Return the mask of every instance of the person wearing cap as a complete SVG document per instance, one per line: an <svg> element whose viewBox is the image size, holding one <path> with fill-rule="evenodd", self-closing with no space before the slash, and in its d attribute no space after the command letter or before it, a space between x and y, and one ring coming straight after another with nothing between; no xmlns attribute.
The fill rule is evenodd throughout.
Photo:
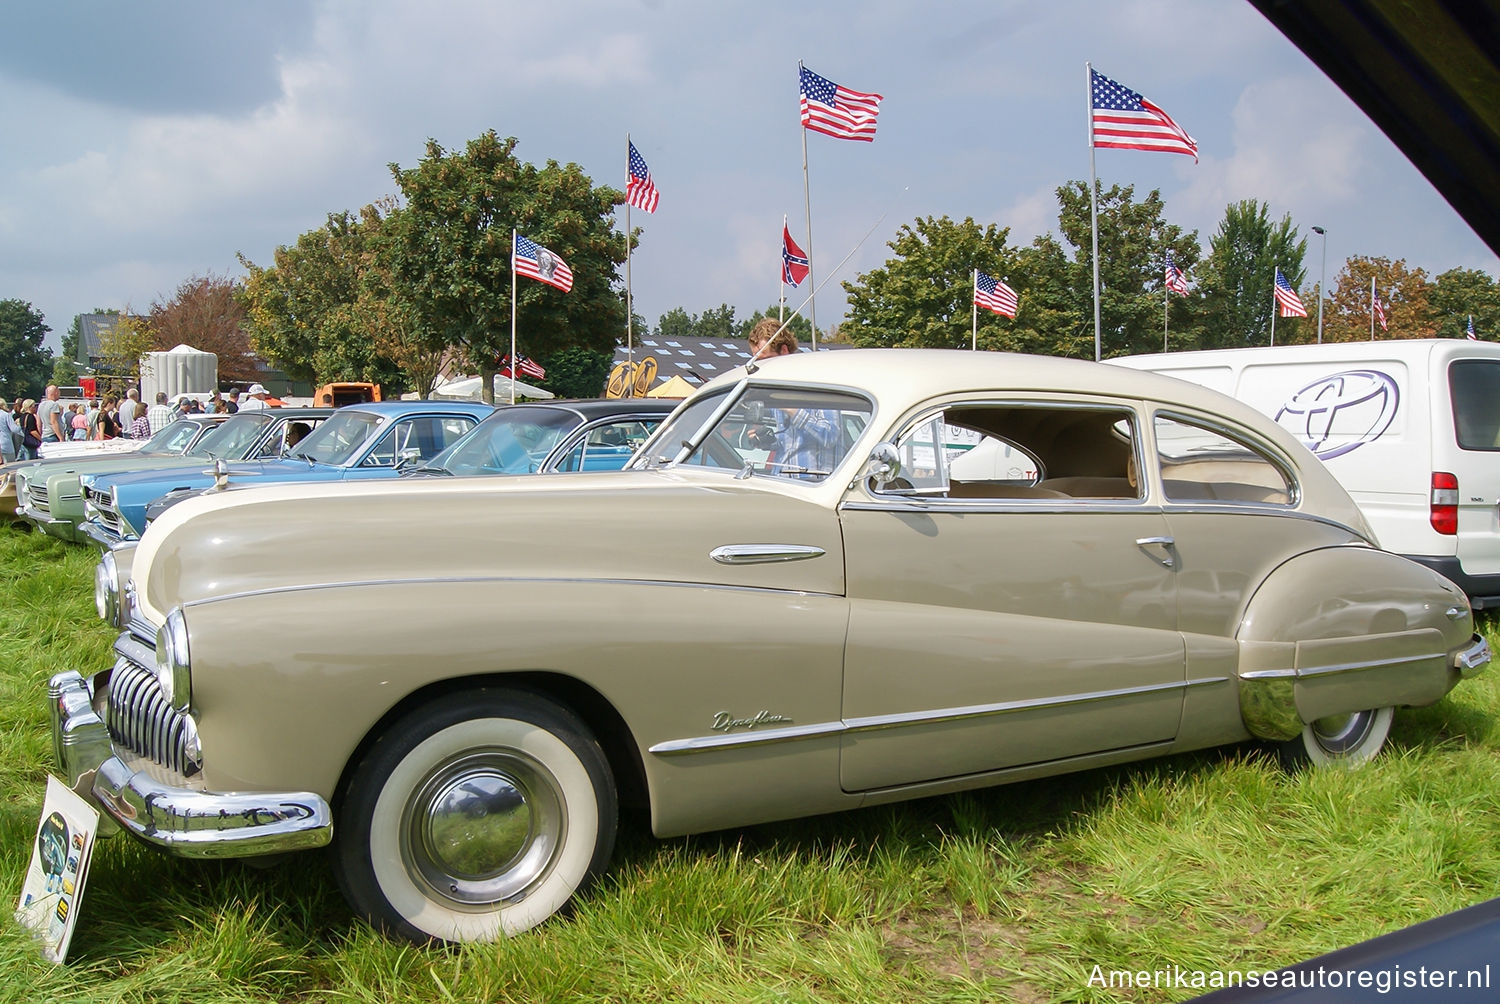
<svg viewBox="0 0 1500 1004"><path fill-rule="evenodd" d="M223 411L229 414L235 414L240 410L241 402L241 392L236 386L229 391L223 402Z"/></svg>
<svg viewBox="0 0 1500 1004"><path fill-rule="evenodd" d="M268 390L258 382L250 386L247 392L248 397L240 402L239 407L241 411L258 410L263 410L269 407L265 400L270 396Z"/></svg>

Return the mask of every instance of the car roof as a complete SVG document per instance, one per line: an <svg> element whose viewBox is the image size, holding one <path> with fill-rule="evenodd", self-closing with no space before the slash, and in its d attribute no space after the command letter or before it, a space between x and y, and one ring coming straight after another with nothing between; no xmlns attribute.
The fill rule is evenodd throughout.
<svg viewBox="0 0 1500 1004"><path fill-rule="evenodd" d="M464 414L482 417L491 413L495 408L491 405L473 402L455 401L415 400L411 401L387 401L350 404L337 409L338 413L356 411L388 417L427 413L452 414Z"/></svg>
<svg viewBox="0 0 1500 1004"><path fill-rule="evenodd" d="M680 403L679 399L636 398L551 400L520 403L511 407L537 407L568 410L576 413L586 420L591 420L619 415L640 414L669 414Z"/></svg>

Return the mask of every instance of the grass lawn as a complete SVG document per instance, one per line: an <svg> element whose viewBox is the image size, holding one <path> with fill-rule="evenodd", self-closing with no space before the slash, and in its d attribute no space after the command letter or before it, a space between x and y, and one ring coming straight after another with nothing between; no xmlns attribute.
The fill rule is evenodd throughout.
<svg viewBox="0 0 1500 1004"><path fill-rule="evenodd" d="M1262 747L1246 745L961 795L690 838L656 841L642 819L626 818L612 872L567 915L503 944L462 948L420 948L385 941L351 919L320 852L290 857L270 867L175 860L119 837L98 845L67 967L43 963L25 931L12 923L0 928L0 1001L254 1002L259 1001L483 1002L1181 1000L1204 991L1190 988L1108 989L1089 977L1101 970L1269 970L1482 901L1500 892L1500 673L1492 668L1431 708L1398 711L1387 751L1359 771L1286 773ZM0 888L16 902L52 757L43 692L57 669L104 667L114 635L92 610L93 551L36 536L0 530L0 845ZM1483 625L1497 651L1496 619Z"/></svg>

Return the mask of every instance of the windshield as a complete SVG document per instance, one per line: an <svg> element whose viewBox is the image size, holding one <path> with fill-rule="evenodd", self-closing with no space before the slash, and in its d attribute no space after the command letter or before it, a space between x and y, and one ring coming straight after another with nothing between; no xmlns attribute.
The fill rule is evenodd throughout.
<svg viewBox="0 0 1500 1004"><path fill-rule="evenodd" d="M383 421L380 415L346 408L334 414L298 444L288 456L313 462L339 466L344 465L354 457Z"/></svg>
<svg viewBox="0 0 1500 1004"><path fill-rule="evenodd" d="M874 412L869 400L838 391L778 386L743 385L742 389L701 397L677 414L637 459L636 466L653 467L671 463L714 467L745 473L817 482L826 479L842 462ZM724 410L728 394L739 393L731 406Z"/></svg>
<svg viewBox="0 0 1500 1004"><path fill-rule="evenodd" d="M504 408L484 420L467 435L434 458L428 466L456 475L521 474L536 472L558 442L580 423L577 414L562 409L521 405Z"/></svg>
<svg viewBox="0 0 1500 1004"><path fill-rule="evenodd" d="M271 421L270 416L253 414L237 415L222 422L189 450L189 455L220 459L241 459L266 426Z"/></svg>
<svg viewBox="0 0 1500 1004"><path fill-rule="evenodd" d="M142 451L180 454L184 452L188 445L199 432L200 423L179 419L164 427L149 439L142 447Z"/></svg>

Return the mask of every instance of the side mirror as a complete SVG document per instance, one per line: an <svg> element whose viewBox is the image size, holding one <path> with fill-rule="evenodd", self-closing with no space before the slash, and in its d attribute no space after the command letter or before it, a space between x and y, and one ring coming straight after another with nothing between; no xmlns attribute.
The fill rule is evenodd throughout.
<svg viewBox="0 0 1500 1004"><path fill-rule="evenodd" d="M874 482L877 487L885 487L901 475L901 462L898 449L893 443L882 441L873 448L865 467L864 476Z"/></svg>
<svg viewBox="0 0 1500 1004"><path fill-rule="evenodd" d="M407 467L416 463L422 460L421 449L414 447L409 447L398 452L396 465L398 469Z"/></svg>

